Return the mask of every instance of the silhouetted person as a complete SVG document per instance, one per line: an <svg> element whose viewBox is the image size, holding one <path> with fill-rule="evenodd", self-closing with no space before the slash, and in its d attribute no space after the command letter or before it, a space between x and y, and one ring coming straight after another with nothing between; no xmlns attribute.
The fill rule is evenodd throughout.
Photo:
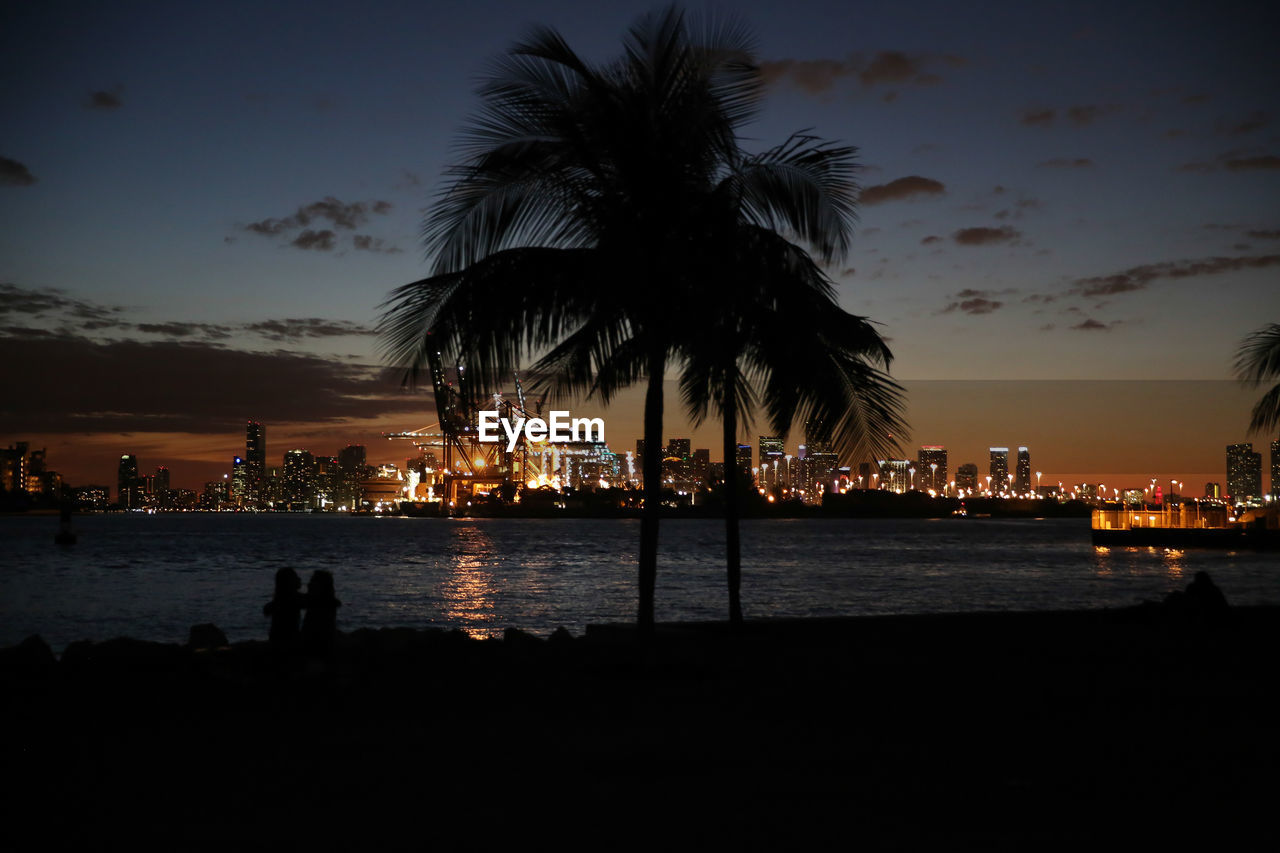
<svg viewBox="0 0 1280 853"><path fill-rule="evenodd" d="M1191 608L1207 621L1216 621L1222 619L1228 611L1228 603L1223 593L1212 581L1208 573L1204 571L1200 571L1195 574L1193 581L1188 586L1186 592L1186 598Z"/></svg>
<svg viewBox="0 0 1280 853"><path fill-rule="evenodd" d="M269 640L273 647L284 649L296 647L299 639L299 621L304 597L300 591L301 581L297 573L291 568L281 568L276 572L274 598L263 607L264 614L272 617Z"/></svg>
<svg viewBox="0 0 1280 853"><path fill-rule="evenodd" d="M302 624L302 639L304 647L310 654L327 655L331 649L336 626L336 612L341 603L335 596L333 576L329 571L318 570L313 573L308 583L303 605L307 611Z"/></svg>

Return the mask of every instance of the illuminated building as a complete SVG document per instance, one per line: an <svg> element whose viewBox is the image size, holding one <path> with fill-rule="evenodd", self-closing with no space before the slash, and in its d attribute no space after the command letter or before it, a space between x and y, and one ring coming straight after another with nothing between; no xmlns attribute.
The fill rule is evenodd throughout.
<svg viewBox="0 0 1280 853"><path fill-rule="evenodd" d="M738 444L736 450L736 456L737 466L746 483L750 484L753 480L752 471L752 447L748 444Z"/></svg>
<svg viewBox="0 0 1280 853"><path fill-rule="evenodd" d="M241 507L248 505L247 492L248 488L246 467L243 457L235 456L232 463L232 473L230 489L231 500Z"/></svg>
<svg viewBox="0 0 1280 853"><path fill-rule="evenodd" d="M1014 484L1014 490L1019 494L1025 494L1031 491L1031 467L1029 449L1024 446L1019 446L1017 452L1017 457Z"/></svg>
<svg viewBox="0 0 1280 853"><path fill-rule="evenodd" d="M248 421L246 429L246 450L244 458L245 472L245 490L244 502L255 505L260 504L264 498L264 481L266 469L265 427L260 423Z"/></svg>
<svg viewBox="0 0 1280 853"><path fill-rule="evenodd" d="M762 471L759 485L763 488L770 488L781 485L786 475L785 452L782 438L774 436L760 436L758 440L758 458Z"/></svg>
<svg viewBox="0 0 1280 853"><path fill-rule="evenodd" d="M309 451L298 449L285 452L283 461L282 498L286 508L290 510L307 510L313 505L315 497L315 459Z"/></svg>
<svg viewBox="0 0 1280 853"><path fill-rule="evenodd" d="M362 445L349 445L338 452L339 471L335 499L340 506L356 507L360 499L361 490L360 483L365 476L366 460L366 448ZM439 464L431 464L431 468L438 468Z"/></svg>
<svg viewBox="0 0 1280 853"><path fill-rule="evenodd" d="M1261 478L1262 463L1260 453L1253 452L1251 443L1238 443L1226 447L1227 485L1227 497L1238 505L1262 497Z"/></svg>
<svg viewBox="0 0 1280 853"><path fill-rule="evenodd" d="M892 459L884 461L880 464L880 488L899 493L904 493L912 487L914 476L911 472L914 466L909 459Z"/></svg>
<svg viewBox="0 0 1280 853"><path fill-rule="evenodd" d="M708 480L710 465L710 451L706 448L700 448L693 451L690 475L691 480L696 483L697 490L705 489Z"/></svg>
<svg viewBox="0 0 1280 853"><path fill-rule="evenodd" d="M1205 485L1205 497L1208 499L1217 500L1221 500L1222 496L1222 491L1221 484L1217 482L1207 482Z"/></svg>
<svg viewBox="0 0 1280 853"><path fill-rule="evenodd" d="M5 492L11 493L26 490L28 478L28 442L17 442L16 445L11 445L6 449L0 451L0 484Z"/></svg>
<svg viewBox="0 0 1280 853"><path fill-rule="evenodd" d="M1000 493L1008 487L1008 447L1003 447L989 447L990 457L990 464L989 473L991 478L990 489L993 493Z"/></svg>
<svg viewBox="0 0 1280 853"><path fill-rule="evenodd" d="M918 452L917 469L915 480L917 487L922 490L933 490L940 494L945 491L948 481L948 460L946 447L936 445L927 445L921 447Z"/></svg>
<svg viewBox="0 0 1280 853"><path fill-rule="evenodd" d="M956 486L958 490L963 490L969 493L977 490L978 486L978 467L976 463L969 462L959 466L956 475Z"/></svg>
<svg viewBox="0 0 1280 853"><path fill-rule="evenodd" d="M1280 502L1280 440L1270 442L1270 469L1269 492L1270 498L1272 502Z"/></svg>
<svg viewBox="0 0 1280 853"><path fill-rule="evenodd" d="M169 469L165 466L157 466L153 479L154 490L157 492L167 491L171 488L170 481L170 474Z"/></svg>
<svg viewBox="0 0 1280 853"><path fill-rule="evenodd" d="M133 508L141 506L143 501L142 492L142 481L138 473L138 462L136 456L132 454L123 454L119 460L117 481L118 487L118 503L127 508Z"/></svg>

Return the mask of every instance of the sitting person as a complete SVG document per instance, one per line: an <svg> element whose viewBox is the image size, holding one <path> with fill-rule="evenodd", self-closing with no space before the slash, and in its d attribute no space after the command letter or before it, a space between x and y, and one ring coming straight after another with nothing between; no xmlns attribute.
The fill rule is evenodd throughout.
<svg viewBox="0 0 1280 853"><path fill-rule="evenodd" d="M303 604L303 597L300 591L301 580L293 568L280 568L276 573L274 598L263 607L263 614L272 618L269 634L270 645L277 648L288 648L296 645L299 638L299 621Z"/></svg>
<svg viewBox="0 0 1280 853"><path fill-rule="evenodd" d="M313 573L308 583L303 605L306 611L301 630L304 648L312 654L327 655L331 649L336 627L336 612L341 603L335 596L333 575L329 571L318 570Z"/></svg>

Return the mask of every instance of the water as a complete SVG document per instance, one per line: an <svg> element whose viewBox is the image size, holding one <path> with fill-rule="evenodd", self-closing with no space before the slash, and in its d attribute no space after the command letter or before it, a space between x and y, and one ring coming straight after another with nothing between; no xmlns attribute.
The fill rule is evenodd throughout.
<svg viewBox="0 0 1280 853"><path fill-rule="evenodd" d="M461 628L476 636L497 634L509 625L544 634L562 625L577 635L590 623L635 619L638 520L457 520L334 516L205 514L148 516L118 515L77 517L78 545L55 547L56 517L0 517L5 566L0 571L0 646L39 632L58 652L70 641L124 636L183 642L192 623L214 622L234 641L265 638L268 626L261 607L271 598L275 570L292 565L305 580L318 567L335 573L341 629L391 626ZM748 618L997 610L1065 609L1127 606L1185 587L1196 570L1208 570L1233 604L1280 604L1280 559L1271 552L1092 547L1087 520L998 520L799 519L743 521L743 607ZM723 521L667 520L662 523L656 614L660 620L704 620L725 618Z"/></svg>

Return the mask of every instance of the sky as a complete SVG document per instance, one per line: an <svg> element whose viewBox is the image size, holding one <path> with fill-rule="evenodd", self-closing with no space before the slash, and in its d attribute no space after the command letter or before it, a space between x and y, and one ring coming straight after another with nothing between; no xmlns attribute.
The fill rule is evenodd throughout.
<svg viewBox="0 0 1280 853"><path fill-rule="evenodd" d="M330 455L348 443L366 443L371 461L403 461L407 448L379 436L434 423L429 394L405 392L383 368L373 328L388 292L429 272L418 235L489 62L536 24L555 26L582 55L603 62L615 56L625 27L654 4L541 2L373 3L6 3L0 28L0 443L29 440L69 482L114 484L118 454L137 453L144 471L167 464L175 486L193 488L228 471L250 418L266 423L269 465L295 446ZM1253 393L1231 382L1231 361L1241 337L1280 315L1280 57L1273 48L1280 12L1266 3L795 3L688 4L690 12L738 16L754 33L767 93L760 117L744 130L746 148L763 151L799 130L858 146L862 192L855 246L831 271L844 308L877 321L895 353L892 372L911 392L907 446L946 444L953 462L985 462L987 446L1027 444L1045 477L1145 484L1149 479L1224 480L1224 445L1272 438L1244 434ZM640 433L640 389L604 410L591 400L571 405L575 415L604 416L611 446L629 450ZM665 431L718 451L718 425L688 426L671 382Z"/></svg>

